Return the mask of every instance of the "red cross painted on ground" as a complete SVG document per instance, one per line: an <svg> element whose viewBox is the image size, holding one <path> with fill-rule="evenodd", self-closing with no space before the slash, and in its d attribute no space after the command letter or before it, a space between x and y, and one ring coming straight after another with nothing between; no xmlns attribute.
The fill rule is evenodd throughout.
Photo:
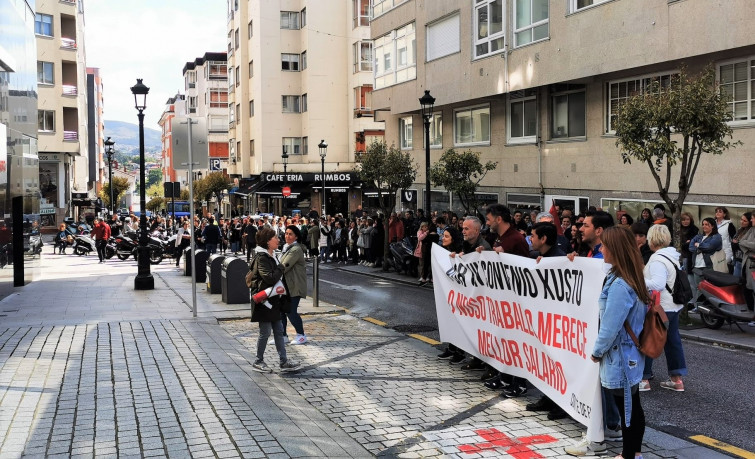
<svg viewBox="0 0 755 459"><path fill-rule="evenodd" d="M486 441L484 442L475 444L461 445L457 448L462 452L469 454L478 453L483 451L501 448L508 454L517 459L535 459L545 457L530 449L529 445L543 444L557 442L557 439L549 435L540 435L524 437L510 438L504 433L494 428L486 429L475 430L476 433Z"/></svg>

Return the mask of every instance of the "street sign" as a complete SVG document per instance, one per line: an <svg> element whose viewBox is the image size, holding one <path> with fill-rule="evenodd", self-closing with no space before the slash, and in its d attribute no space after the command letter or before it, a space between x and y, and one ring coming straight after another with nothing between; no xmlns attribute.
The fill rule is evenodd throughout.
<svg viewBox="0 0 755 459"><path fill-rule="evenodd" d="M417 201L417 191L415 190L403 190L401 194L401 202L404 203L416 203Z"/></svg>
<svg viewBox="0 0 755 459"><path fill-rule="evenodd" d="M188 125L185 118L175 117L172 123L171 140L173 151L173 168L177 170L188 170ZM208 169L209 146L208 146L206 122L204 118L192 118L192 159L194 163L193 170Z"/></svg>
<svg viewBox="0 0 755 459"><path fill-rule="evenodd" d="M286 186L282 188L282 193L284 197L289 197L291 194L291 188L287 186Z"/></svg>
<svg viewBox="0 0 755 459"><path fill-rule="evenodd" d="M209 169L213 171L220 171L221 169L221 160L217 158L210 158Z"/></svg>

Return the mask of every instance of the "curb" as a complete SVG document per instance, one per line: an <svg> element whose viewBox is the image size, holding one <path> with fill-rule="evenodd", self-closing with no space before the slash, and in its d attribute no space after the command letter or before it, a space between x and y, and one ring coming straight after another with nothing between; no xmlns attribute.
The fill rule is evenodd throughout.
<svg viewBox="0 0 755 459"><path fill-rule="evenodd" d="M348 272L354 274L381 279L384 280L392 281L406 285L415 287L420 288L432 288L428 285L420 286L417 285L416 281L414 281L399 279L382 275L379 273L371 273L352 270L345 267L339 267L335 266L332 269Z"/></svg>
<svg viewBox="0 0 755 459"><path fill-rule="evenodd" d="M730 347L731 348L748 351L751 352L755 352L755 345L744 344L731 341L724 340L705 337L700 336L686 332L687 333L680 331L681 337L690 340L714 345Z"/></svg>

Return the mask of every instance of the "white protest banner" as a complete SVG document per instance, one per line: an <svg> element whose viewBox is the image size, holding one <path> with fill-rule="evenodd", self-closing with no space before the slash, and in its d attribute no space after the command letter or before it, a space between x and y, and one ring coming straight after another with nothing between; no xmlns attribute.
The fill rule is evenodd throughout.
<svg viewBox="0 0 755 459"><path fill-rule="evenodd" d="M432 246L432 266L435 298L441 340L455 345L505 373L525 378L577 420L588 427L587 437L592 441L603 441L603 418L598 364L591 361L590 356L599 328L599 310L598 301L604 277L601 260L576 257L572 263L565 257L544 258L538 263L532 259L490 251L467 254L450 258L449 252L437 245Z"/></svg>

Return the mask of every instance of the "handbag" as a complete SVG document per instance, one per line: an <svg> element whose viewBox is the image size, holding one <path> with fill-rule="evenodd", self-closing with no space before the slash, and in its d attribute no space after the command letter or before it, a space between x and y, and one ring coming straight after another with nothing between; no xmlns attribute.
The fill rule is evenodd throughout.
<svg viewBox="0 0 755 459"><path fill-rule="evenodd" d="M729 273L728 264L727 264L725 252L723 250L719 250L710 256L712 264L712 269L718 272Z"/></svg>

